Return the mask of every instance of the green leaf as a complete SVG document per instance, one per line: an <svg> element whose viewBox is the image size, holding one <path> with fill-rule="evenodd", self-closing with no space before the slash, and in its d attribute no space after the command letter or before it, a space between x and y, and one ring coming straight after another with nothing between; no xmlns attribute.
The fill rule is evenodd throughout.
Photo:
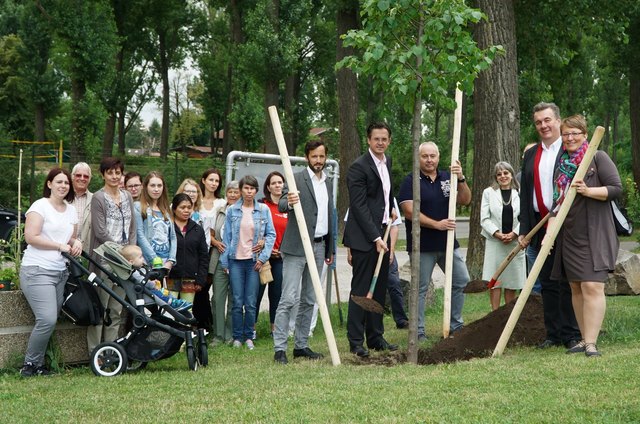
<svg viewBox="0 0 640 424"><path fill-rule="evenodd" d="M377 5L379 10L381 11L385 11L389 9L390 4L389 0L379 0Z"/></svg>

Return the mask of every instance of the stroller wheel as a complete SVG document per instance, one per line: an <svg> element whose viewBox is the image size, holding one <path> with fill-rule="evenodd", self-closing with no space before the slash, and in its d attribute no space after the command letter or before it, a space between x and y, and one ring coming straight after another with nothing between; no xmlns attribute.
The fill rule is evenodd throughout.
<svg viewBox="0 0 640 424"><path fill-rule="evenodd" d="M203 329L198 329L198 344L197 351L199 364L204 367L208 367L208 348L206 339L205 334Z"/></svg>
<svg viewBox="0 0 640 424"><path fill-rule="evenodd" d="M198 367L198 362L196 357L195 348L192 346L187 346L186 351L189 368L191 370L196 371Z"/></svg>
<svg viewBox="0 0 640 424"><path fill-rule="evenodd" d="M95 375L100 376L109 377L118 375L126 371L128 362L127 355L123 347L114 342L106 342L98 345L93 351L91 357L91 368Z"/></svg>

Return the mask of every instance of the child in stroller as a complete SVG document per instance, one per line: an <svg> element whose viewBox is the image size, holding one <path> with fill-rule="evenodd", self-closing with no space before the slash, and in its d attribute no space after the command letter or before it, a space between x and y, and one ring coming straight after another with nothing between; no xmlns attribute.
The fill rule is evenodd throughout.
<svg viewBox="0 0 640 424"><path fill-rule="evenodd" d="M141 248L135 245L126 245L121 248L120 253L133 267L133 271L131 275L132 279L139 283L144 282L146 287L152 291L155 302L158 306L162 306L166 303L179 312L191 309L193 304L182 299L178 299L168 294L166 294L157 288L156 281L164 276L154 270L149 270L145 264Z"/></svg>

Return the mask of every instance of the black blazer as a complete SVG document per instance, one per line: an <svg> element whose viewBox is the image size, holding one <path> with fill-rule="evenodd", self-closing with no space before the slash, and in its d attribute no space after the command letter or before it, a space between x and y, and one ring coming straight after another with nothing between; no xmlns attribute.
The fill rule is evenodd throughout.
<svg viewBox="0 0 640 424"><path fill-rule="evenodd" d="M169 273L169 277L175 279L195 279L197 284L206 288L207 280L207 275L209 260L208 250L204 231L202 227L190 218L187 223L187 230L185 235L183 236L180 228L174 223L177 241L176 262Z"/></svg>
<svg viewBox="0 0 640 424"><path fill-rule="evenodd" d="M524 156L521 176L520 199L520 226L519 235L527 235L539 221L536 217L533 200L534 192L534 171L535 159L537 152L541 147L541 142L536 147L530 149L525 152ZM535 234L531 241L533 246L539 247L546 232L544 228ZM554 166L554 175L559 163L559 158L562 154L563 150L561 147L556 158Z"/></svg>
<svg viewBox="0 0 640 424"><path fill-rule="evenodd" d="M350 201L349 213L345 228L343 242L345 246L361 251L369 251L375 247L374 240L383 236L382 226L385 204L382 183L375 164L369 150L354 161L347 173L347 183ZM391 188L388 201L390 212L393 208L393 184L391 174L392 162L390 157L386 155L386 163L391 182Z"/></svg>

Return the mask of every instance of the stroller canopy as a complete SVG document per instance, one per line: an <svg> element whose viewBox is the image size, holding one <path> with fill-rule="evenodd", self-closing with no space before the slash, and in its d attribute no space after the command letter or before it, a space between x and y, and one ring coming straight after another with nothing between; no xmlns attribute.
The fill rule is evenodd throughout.
<svg viewBox="0 0 640 424"><path fill-rule="evenodd" d="M108 263L107 264L118 277L125 280L129 278L133 271L132 265L120 253L122 246L114 241L107 241L93 251Z"/></svg>

